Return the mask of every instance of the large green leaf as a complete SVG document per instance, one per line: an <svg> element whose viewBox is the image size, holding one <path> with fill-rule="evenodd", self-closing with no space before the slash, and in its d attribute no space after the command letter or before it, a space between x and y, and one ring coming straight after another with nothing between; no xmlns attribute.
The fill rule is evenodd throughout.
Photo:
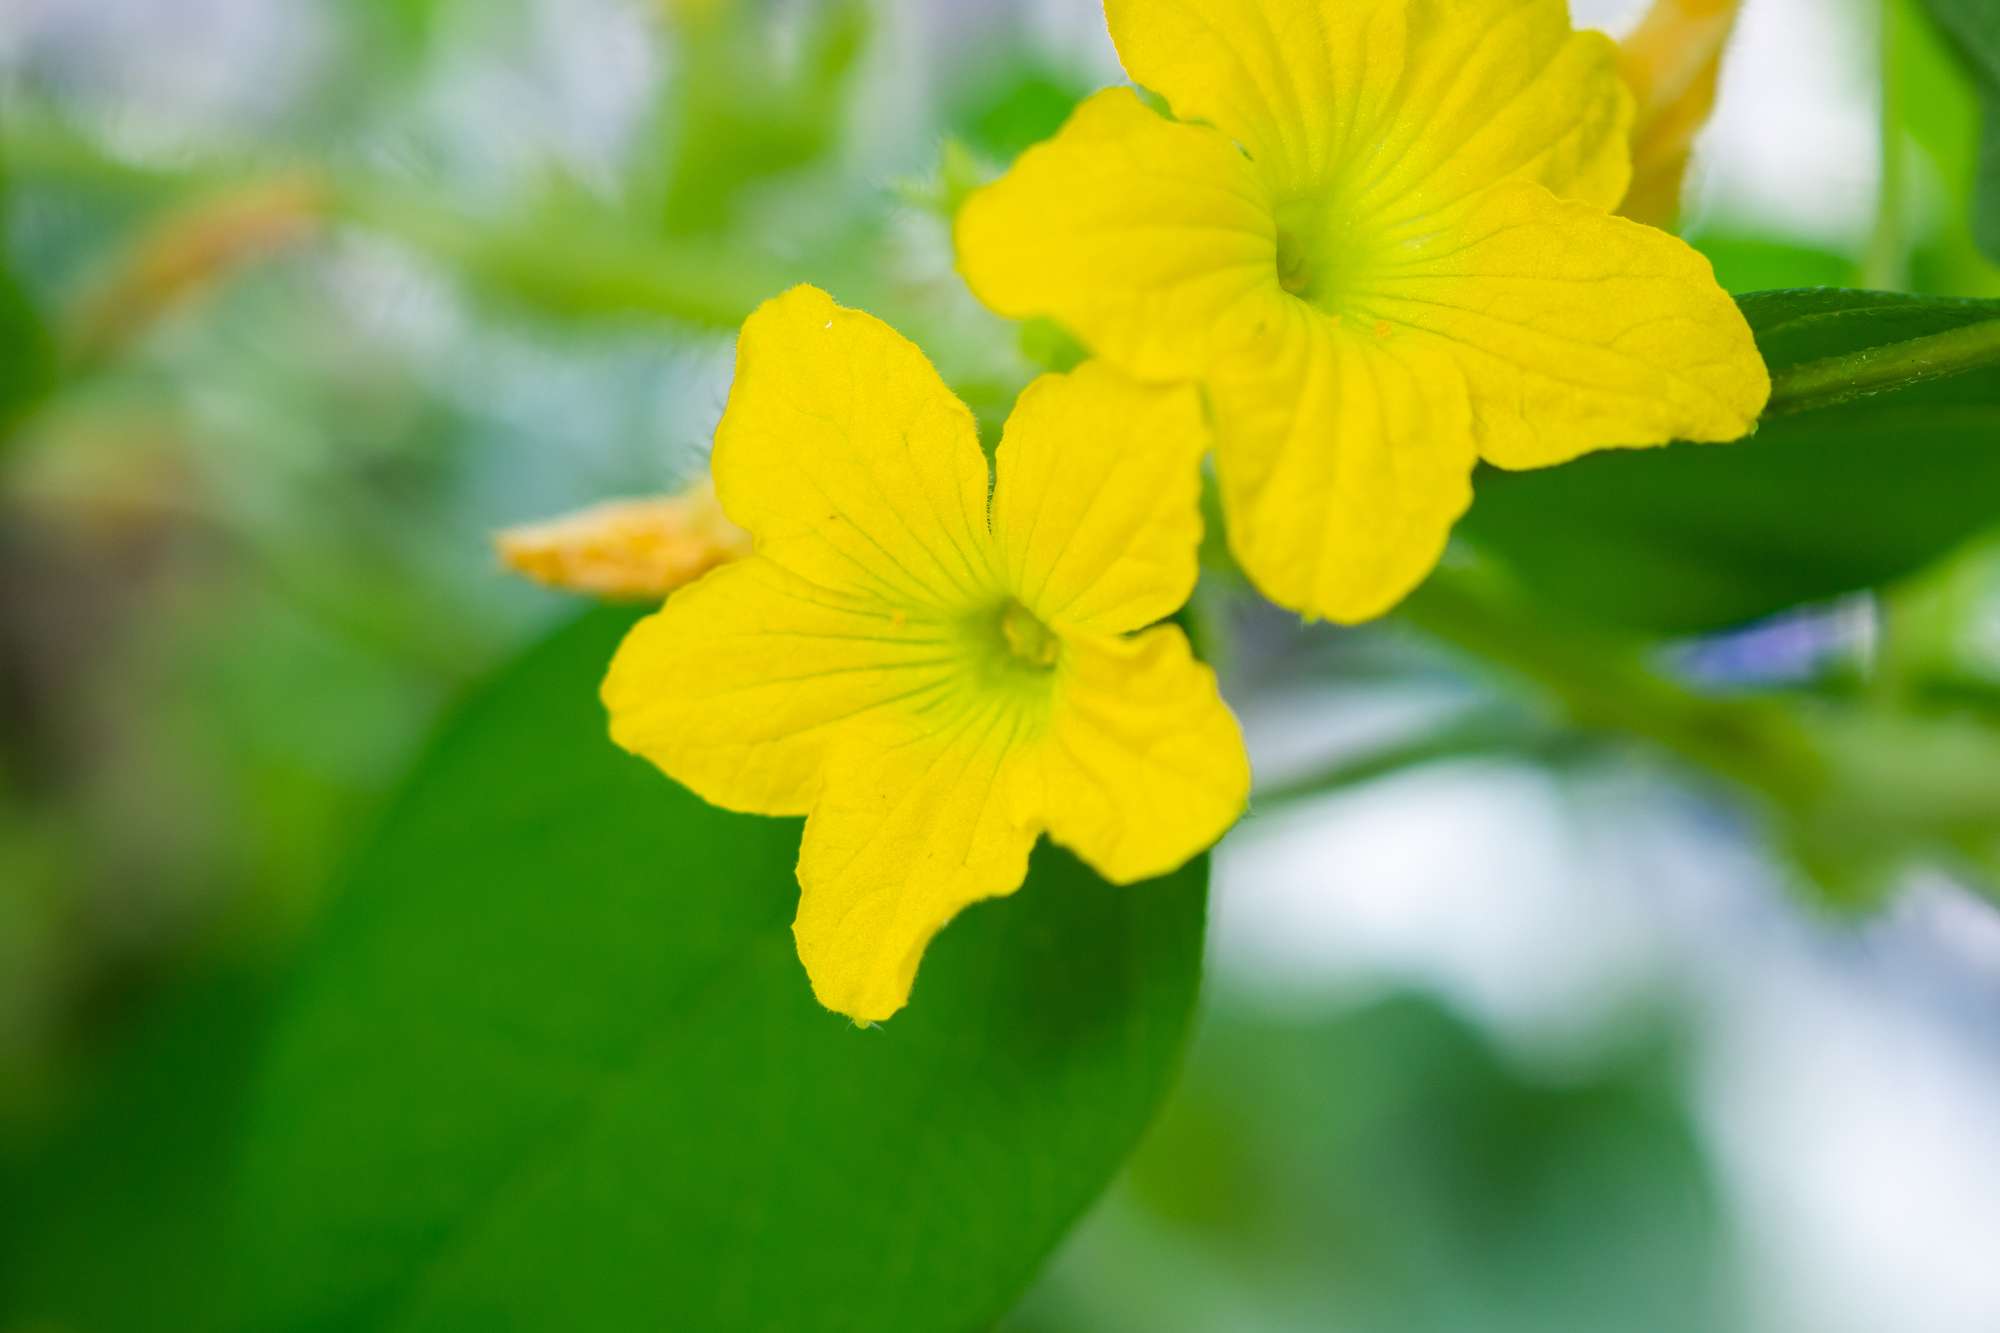
<svg viewBox="0 0 2000 1333"><path fill-rule="evenodd" d="M119 1333L215 1328L215 1289L225 1205L222 1188L237 1135L269 988L262 971L239 970L193 979L163 994L149 994L147 1012L104 1051L86 1087L64 1101L56 1129L1 1126L0 1155L0 1329Z"/></svg>
<svg viewBox="0 0 2000 1333"><path fill-rule="evenodd" d="M1987 0L1923 0L1940 25L1962 45L1968 57L1982 73L2000 83L2000 7Z"/></svg>
<svg viewBox="0 0 2000 1333"><path fill-rule="evenodd" d="M1510 563L1538 598L1568 611L1615 624L1656 631L1693 632L1722 628L1806 602L1873 586L1913 572L2000 520L2000 368L1990 367L1899 386L1845 403L1771 418L1749 439L1726 445L1607 452L1550 470L1511 474L1483 469L1462 534ZM1751 294L1740 301L1773 372L2000 318L2000 304L1827 289Z"/></svg>
<svg viewBox="0 0 2000 1333"><path fill-rule="evenodd" d="M878 1030L860 1030L813 1002L790 939L798 824L713 810L606 741L594 686L629 617L599 614L560 634L507 673L451 725L359 864L279 1017L252 1107L237 1197L245 1329L970 1330L995 1319L1131 1149L1171 1077L1197 987L1206 866L1137 888L1111 888L1063 853L1043 848L1020 895L974 908L932 946L908 1009Z"/></svg>
<svg viewBox="0 0 2000 1333"><path fill-rule="evenodd" d="M2000 262L2000 82L1989 86L1985 107L1978 181L1974 204L1973 233L1981 248L1996 260Z"/></svg>

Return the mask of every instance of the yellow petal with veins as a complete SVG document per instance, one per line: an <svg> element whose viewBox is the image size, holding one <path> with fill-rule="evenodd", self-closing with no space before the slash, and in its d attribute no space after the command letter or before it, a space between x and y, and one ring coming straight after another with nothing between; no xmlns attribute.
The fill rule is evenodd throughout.
<svg viewBox="0 0 2000 1333"><path fill-rule="evenodd" d="M1026 151L1006 177L972 194L957 216L955 230L960 269L974 292L994 310L1013 318L1050 316L1129 373L1148 379L1194 376L1277 297L1275 223L1271 201L1237 148L1210 128L1172 123L1145 107L1128 89L1098 93L1082 104L1054 139Z"/></svg>
<svg viewBox="0 0 2000 1333"><path fill-rule="evenodd" d="M1716 284L1708 260L1666 233L1556 197L1538 186L1517 183L1489 192L1429 238L1408 247L1400 262L1377 269L1352 295L1358 308L1394 326L1422 330L1451 353L1470 384L1480 458L1507 469L1549 466L1601 447L1735 440L1751 431L1769 395L1769 376L1738 306Z"/></svg>
<svg viewBox="0 0 2000 1333"><path fill-rule="evenodd" d="M878 319L836 305L824 291L801 286L763 305L746 322L739 337L735 380L716 438L712 466L718 495L729 517L753 534L756 551L804 578L894 604L957 608L992 592L987 515L989 473L970 411L952 394L919 349Z"/></svg>
<svg viewBox="0 0 2000 1333"><path fill-rule="evenodd" d="M1129 639L1099 639L1070 645L1042 751L1043 798L1050 834L1114 883L1129 883L1171 872L1220 837L1243 812L1251 777L1238 725L1220 698L1212 670L1194 659L1185 635L1175 626L1164 626Z"/></svg>
<svg viewBox="0 0 2000 1333"><path fill-rule="evenodd" d="M802 814L811 808L829 747L842 729L889 710L924 716L960 708L971 687L963 678L961 637L955 621L916 601L901 604L818 585L760 556L722 568L675 594L661 611L639 623L621 645L601 690L617 744L647 758L713 804L751 813Z"/></svg>
<svg viewBox="0 0 2000 1333"><path fill-rule="evenodd" d="M1471 501L1470 477L1476 456L1466 381L1449 352L1432 341L1377 321L1355 323L1294 303L1290 317L1267 336L1216 368L1209 381L1220 446L1217 462L1231 548L1256 586L1270 599L1311 615L1350 623L1381 614L1423 579L1444 548L1449 529Z"/></svg>
<svg viewBox="0 0 2000 1333"><path fill-rule="evenodd" d="M1042 724L1035 712L997 701L958 714L941 726L872 728L829 768L825 789L807 822L798 868L802 899L793 930L799 953L819 1002L862 1023L883 1021L905 1005L928 941L963 908L977 900L1012 893L1025 878L1028 856L1040 830L1023 795L1024 734Z"/></svg>
<svg viewBox="0 0 2000 1333"><path fill-rule="evenodd" d="M1533 179L1563 194L1611 207L1626 188L1630 99L1617 78L1614 46L1602 34L1572 32L1563 0L1106 0L1110 32L1132 78L1164 95L1180 119L1210 123L1241 144L1280 196L1329 191L1371 214L1387 203L1414 213L1506 179Z"/></svg>
<svg viewBox="0 0 2000 1333"><path fill-rule="evenodd" d="M1190 386L1159 389L1129 379L1096 360L1067 375L1045 375L1026 388L1008 420L998 454L993 529L1005 578L1027 608L1058 633L1115 634L1141 628L1175 612L1195 588L1200 537L1200 461L1210 442L1199 398Z"/></svg>
<svg viewBox="0 0 2000 1333"><path fill-rule="evenodd" d="M970 416L915 347L878 319L838 307L818 289L798 288L765 304L747 321L739 340L737 372L712 459L720 499L729 516L753 534L756 554L682 590L627 636L603 685L614 737L719 806L762 813L805 813L816 793L827 748L843 728L872 724L886 710L917 717L955 708L979 686L970 668L990 646L968 636L968 625L995 613L1004 596L995 582L986 513L987 469Z"/></svg>

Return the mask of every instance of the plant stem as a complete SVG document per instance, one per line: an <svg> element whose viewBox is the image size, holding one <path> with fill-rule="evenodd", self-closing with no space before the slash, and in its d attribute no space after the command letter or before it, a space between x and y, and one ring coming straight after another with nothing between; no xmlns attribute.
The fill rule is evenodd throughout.
<svg viewBox="0 0 2000 1333"><path fill-rule="evenodd" d="M1706 770L1788 806L1809 802L1822 784L1821 768L1810 740L1782 707L1770 700L1705 696L1651 670L1634 643L1571 625L1553 626L1490 581L1454 571L1439 571L1402 606L1401 617L1420 630L1542 688L1581 726L1632 735L1649 741Z"/></svg>
<svg viewBox="0 0 2000 1333"><path fill-rule="evenodd" d="M1862 268L1862 285L1876 290L1901 290L1907 281L1907 257L1904 224L1907 166L1900 112L1901 88L1898 0L1883 0L1878 8L1881 110L1879 120L1880 145L1879 154L1880 178L1876 216Z"/></svg>
<svg viewBox="0 0 2000 1333"><path fill-rule="evenodd" d="M1938 333L1796 365L1774 375L1772 395L1764 415L1770 417L1827 407L1897 388L1984 367L2000 366L2000 318L1994 318Z"/></svg>

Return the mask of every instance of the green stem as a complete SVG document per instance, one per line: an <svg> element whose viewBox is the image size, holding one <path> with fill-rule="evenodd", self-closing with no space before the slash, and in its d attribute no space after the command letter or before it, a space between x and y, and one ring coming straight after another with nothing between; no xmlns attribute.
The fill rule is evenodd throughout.
<svg viewBox="0 0 2000 1333"><path fill-rule="evenodd" d="M1880 182L1875 222L1862 268L1863 286L1879 290L1901 290L1907 276L1907 249L1904 234L1904 209L1908 174L1900 111L1901 94L1899 17L1896 11L1897 0L1882 0L1879 10L1881 108L1879 120L1880 146Z"/></svg>
<svg viewBox="0 0 2000 1333"><path fill-rule="evenodd" d="M1634 644L1569 625L1551 627L1501 589L1455 571L1440 571L1403 605L1402 618L1424 632L1540 687L1580 726L1643 738L1706 770L1785 805L1803 805L1814 797L1824 777L1813 744L1782 707L1769 700L1706 696L1654 672Z"/></svg>
<svg viewBox="0 0 2000 1333"><path fill-rule="evenodd" d="M2000 752L1978 728L1917 715L1807 706L1784 697L1704 695L1656 673L1635 643L1546 618L1498 581L1450 570L1439 573L1405 604L1404 618L1430 636L1516 677L1548 696L1582 727L1646 741L1740 790L1768 818L1775 840L1818 885L1830 904L1863 907L1877 903L1909 861L1947 855L1994 857L2000 850L1992 831L2000 825Z"/></svg>
<svg viewBox="0 0 2000 1333"><path fill-rule="evenodd" d="M1935 334L1796 365L1774 375L1772 395L1764 416L1777 416L1828 407L1882 392L1981 368L2000 365L2000 318L1985 320Z"/></svg>

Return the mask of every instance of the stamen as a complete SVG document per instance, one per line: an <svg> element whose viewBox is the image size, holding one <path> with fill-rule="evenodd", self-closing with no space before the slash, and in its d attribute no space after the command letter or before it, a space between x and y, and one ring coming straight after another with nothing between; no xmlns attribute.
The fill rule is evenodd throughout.
<svg viewBox="0 0 2000 1333"><path fill-rule="evenodd" d="M1040 670L1048 670L1054 666L1060 653L1061 643L1060 638L1018 601L1009 599L1002 609L999 620L1001 636L1010 654L1019 663Z"/></svg>

